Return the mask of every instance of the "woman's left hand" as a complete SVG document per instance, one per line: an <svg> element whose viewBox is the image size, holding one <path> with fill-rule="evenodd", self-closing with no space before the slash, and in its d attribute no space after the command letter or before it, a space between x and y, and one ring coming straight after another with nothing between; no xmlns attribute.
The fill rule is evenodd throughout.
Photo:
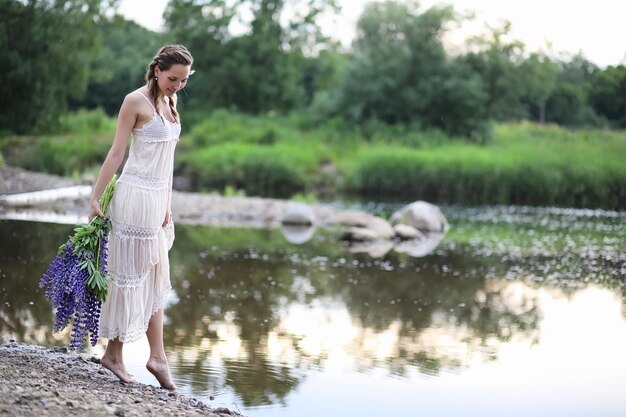
<svg viewBox="0 0 626 417"><path fill-rule="evenodd" d="M164 221L162 225L164 228L171 220L171 216L172 218L171 212L166 212L166 213Z"/></svg>

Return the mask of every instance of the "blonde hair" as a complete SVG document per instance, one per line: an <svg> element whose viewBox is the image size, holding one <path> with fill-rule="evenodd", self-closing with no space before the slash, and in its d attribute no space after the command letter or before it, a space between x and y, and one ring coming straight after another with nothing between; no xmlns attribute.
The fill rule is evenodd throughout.
<svg viewBox="0 0 626 417"><path fill-rule="evenodd" d="M159 95L159 89L155 75L155 69L158 67L160 71L168 71L174 64L179 64L187 66L191 66L193 62L193 57L184 45L172 44L164 46L158 51L149 65L145 77L147 82L147 86L150 97L153 101L155 109L157 107L157 99ZM175 108L174 101L170 99L169 104L170 110L176 122L179 122L179 115Z"/></svg>

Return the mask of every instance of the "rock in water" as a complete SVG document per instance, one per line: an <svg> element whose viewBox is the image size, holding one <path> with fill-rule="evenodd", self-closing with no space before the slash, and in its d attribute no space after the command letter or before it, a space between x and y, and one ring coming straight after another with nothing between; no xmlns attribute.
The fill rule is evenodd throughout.
<svg viewBox="0 0 626 417"><path fill-rule="evenodd" d="M421 231L440 232L446 232L449 227L448 221L441 211L439 207L430 203L423 201L416 201L404 207L392 215L390 220L392 225L401 224L409 225Z"/></svg>
<svg viewBox="0 0 626 417"><path fill-rule="evenodd" d="M289 202L285 207L282 218L281 223L287 225L305 225L309 226L315 224L315 216L313 211L311 207L303 203L293 202Z"/></svg>

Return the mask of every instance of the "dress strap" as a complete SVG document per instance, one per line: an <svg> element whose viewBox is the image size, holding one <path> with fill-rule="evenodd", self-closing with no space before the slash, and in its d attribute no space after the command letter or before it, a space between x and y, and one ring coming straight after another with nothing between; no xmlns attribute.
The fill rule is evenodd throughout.
<svg viewBox="0 0 626 417"><path fill-rule="evenodd" d="M150 105L152 108L155 113L156 111L156 107L155 109L154 105L147 96L145 96L142 92L138 90L139 94L141 94L146 100Z"/></svg>

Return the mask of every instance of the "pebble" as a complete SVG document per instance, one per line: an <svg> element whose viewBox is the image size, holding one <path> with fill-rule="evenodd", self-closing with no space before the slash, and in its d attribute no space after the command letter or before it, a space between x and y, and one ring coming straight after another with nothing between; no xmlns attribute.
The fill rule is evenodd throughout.
<svg viewBox="0 0 626 417"><path fill-rule="evenodd" d="M214 410L197 399L144 384L131 385L122 385L115 377L104 372L93 357L74 353L68 353L66 348L56 348L50 349L18 343L0 345L0 415L48 415L53 416L72 415L142 417L148 415L189 416L213 416L222 417L241 416L239 414L224 408Z"/></svg>

